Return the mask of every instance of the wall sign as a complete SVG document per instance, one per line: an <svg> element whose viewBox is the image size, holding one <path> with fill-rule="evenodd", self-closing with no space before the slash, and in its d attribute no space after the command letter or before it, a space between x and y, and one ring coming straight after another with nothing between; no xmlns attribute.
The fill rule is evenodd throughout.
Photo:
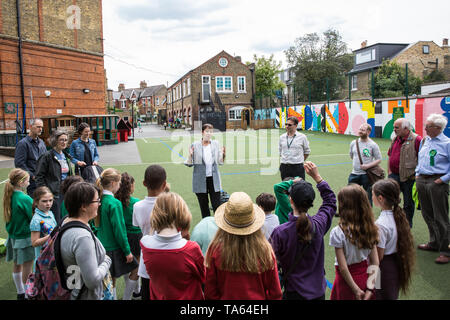
<svg viewBox="0 0 450 320"><path fill-rule="evenodd" d="M219 63L220 66L224 68L227 67L228 63L228 60L226 58L222 57L223 58L220 58L218 63Z"/></svg>
<svg viewBox="0 0 450 320"><path fill-rule="evenodd" d="M4 103L4 109L5 107L4 111L5 110L4 112L8 114L15 114L16 112L16 104L14 103Z"/></svg>

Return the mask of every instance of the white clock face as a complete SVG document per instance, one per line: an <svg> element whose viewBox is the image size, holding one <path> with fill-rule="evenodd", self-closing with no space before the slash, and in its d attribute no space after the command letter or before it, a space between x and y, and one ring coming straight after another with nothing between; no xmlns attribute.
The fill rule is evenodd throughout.
<svg viewBox="0 0 450 320"><path fill-rule="evenodd" d="M219 59L219 64L220 66L225 68L228 64L228 60L227 59L222 57L222 58Z"/></svg>

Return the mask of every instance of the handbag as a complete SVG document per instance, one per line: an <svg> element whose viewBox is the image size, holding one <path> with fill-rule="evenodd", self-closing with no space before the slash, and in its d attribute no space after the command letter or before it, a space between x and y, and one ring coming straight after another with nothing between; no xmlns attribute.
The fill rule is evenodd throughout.
<svg viewBox="0 0 450 320"><path fill-rule="evenodd" d="M365 170L370 182L372 185L379 180L381 180L385 178L385 171L378 165L372 167ZM362 159L360 154L360 150L358 140L357 138L356 141L357 151L359 159L361 165L363 164Z"/></svg>

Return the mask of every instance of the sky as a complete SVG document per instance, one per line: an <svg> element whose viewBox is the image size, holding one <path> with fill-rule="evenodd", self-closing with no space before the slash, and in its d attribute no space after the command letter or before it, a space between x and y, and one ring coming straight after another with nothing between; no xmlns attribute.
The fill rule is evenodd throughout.
<svg viewBox="0 0 450 320"><path fill-rule="evenodd" d="M310 33L321 34L329 28L338 30L349 50L359 49L363 41L367 40L368 45L379 43L413 43L419 41L432 41L441 46L443 38L450 38L450 0L432 0L427 2L415 0L345 0L341 1L331 0L258 0L104 0L103 5L103 29L105 64L109 88L116 91L120 83L124 83L126 88L138 88L141 80L145 80L148 86L163 84L167 86L171 85L186 73L200 65L223 50L234 56L241 56L243 62L253 62L255 55L269 57L272 53L276 61L282 62L282 68L287 68L285 52L290 46L294 46L296 39Z"/></svg>

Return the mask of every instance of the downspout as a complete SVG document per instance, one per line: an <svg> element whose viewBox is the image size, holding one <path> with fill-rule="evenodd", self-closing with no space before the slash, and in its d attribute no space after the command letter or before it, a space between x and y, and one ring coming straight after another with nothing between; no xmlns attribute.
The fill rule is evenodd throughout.
<svg viewBox="0 0 450 320"><path fill-rule="evenodd" d="M20 0L16 0L17 22L17 27L19 42L18 48L19 60L20 73L21 93L22 102L23 118L22 133L26 135L26 115L25 94L24 78L23 67L23 63L22 42L21 26L20 11Z"/></svg>

